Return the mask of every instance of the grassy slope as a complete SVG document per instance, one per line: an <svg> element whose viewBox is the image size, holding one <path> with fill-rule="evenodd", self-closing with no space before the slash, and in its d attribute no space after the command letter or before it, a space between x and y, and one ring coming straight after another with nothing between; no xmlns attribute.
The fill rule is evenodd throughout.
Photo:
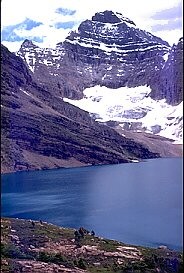
<svg viewBox="0 0 184 273"><path fill-rule="evenodd" d="M1 241L2 272L70 272L74 273L91 272L139 272L182 272L182 254L178 252L165 249L155 249L143 247L131 246L115 241L87 235L77 244L74 239L74 230L58 227L51 224L36 222L34 228L31 221L17 219L3 218L1 221L1 228L2 232Z"/></svg>

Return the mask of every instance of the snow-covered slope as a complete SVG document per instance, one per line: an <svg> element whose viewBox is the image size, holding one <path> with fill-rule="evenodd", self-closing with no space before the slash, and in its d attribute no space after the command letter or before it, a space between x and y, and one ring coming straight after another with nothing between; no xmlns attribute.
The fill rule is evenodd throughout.
<svg viewBox="0 0 184 273"><path fill-rule="evenodd" d="M183 102L176 106L172 106L166 103L165 99L156 101L152 99L149 95L151 91L150 87L145 86L141 86L133 88L123 87L116 89L110 89L106 87L95 86L84 90L84 98L80 100L72 100L64 97L64 101L72 104L82 109L87 111L94 116L95 119L100 122L115 121L126 130L143 131L160 135L175 140L175 143L182 143L183 115Z"/></svg>

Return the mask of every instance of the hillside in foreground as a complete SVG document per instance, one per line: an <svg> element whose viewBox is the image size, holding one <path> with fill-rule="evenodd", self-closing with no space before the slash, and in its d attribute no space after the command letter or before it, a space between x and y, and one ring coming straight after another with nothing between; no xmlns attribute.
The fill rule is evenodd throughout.
<svg viewBox="0 0 184 273"><path fill-rule="evenodd" d="M5 273L12 272L40 273L47 272L69 272L74 273L119 272L182 272L183 268L183 255L179 252L170 250L163 246L156 249L144 247L128 245L117 241L102 238L88 234L78 240L75 240L74 229L63 228L44 222L25 220L6 218L2 218L1 223L1 272Z"/></svg>

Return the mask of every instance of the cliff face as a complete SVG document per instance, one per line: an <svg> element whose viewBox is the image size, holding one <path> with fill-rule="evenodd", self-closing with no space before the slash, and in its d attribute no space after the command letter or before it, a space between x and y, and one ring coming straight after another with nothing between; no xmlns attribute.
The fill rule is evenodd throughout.
<svg viewBox="0 0 184 273"><path fill-rule="evenodd" d="M96 85L100 85L112 88L116 88L124 86L133 87L148 84L155 70L160 70L164 64L164 60L163 56L168 52L169 48L168 43L152 35L152 34L137 28L134 22L118 13L114 13L109 11L95 14L92 18L92 20L86 20L78 27L78 32L72 33L67 37L63 44L63 47L65 52L64 59L67 59L68 67L72 64L77 72L84 76L86 85L89 86Z"/></svg>
<svg viewBox="0 0 184 273"><path fill-rule="evenodd" d="M142 145L122 137L112 129L108 128L104 125L100 125L91 118L88 113L73 106L65 102L50 90L48 86L40 85L29 72L22 59L9 52L3 45L1 52L2 71L2 82L1 95L2 99L1 106L1 126L2 130L1 137L2 142L1 151L2 172L21 170L51 168L74 166L97 164L102 164L130 162L134 159L143 158L147 158L157 156Z"/></svg>
<svg viewBox="0 0 184 273"><path fill-rule="evenodd" d="M151 83L152 92L151 94L152 98L157 99L166 99L166 101L170 104L176 105L182 101L183 101L183 38L181 38L178 43L177 45L173 45L170 51L169 50L168 58L162 69L156 76Z"/></svg>

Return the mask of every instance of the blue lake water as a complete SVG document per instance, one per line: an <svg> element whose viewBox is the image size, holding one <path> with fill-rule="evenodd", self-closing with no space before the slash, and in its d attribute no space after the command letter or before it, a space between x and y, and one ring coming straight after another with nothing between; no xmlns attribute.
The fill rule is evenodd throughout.
<svg viewBox="0 0 184 273"><path fill-rule="evenodd" d="M182 184L182 158L167 159L154 159L139 163L87 167L51 170L23 172L2 175L2 205L1 212L2 216L41 220L66 227L78 228L82 226L90 230L94 230L98 236L119 240L126 243L155 247L161 245L166 245L173 249L182 249L182 217L183 213L182 208L183 193Z"/></svg>

